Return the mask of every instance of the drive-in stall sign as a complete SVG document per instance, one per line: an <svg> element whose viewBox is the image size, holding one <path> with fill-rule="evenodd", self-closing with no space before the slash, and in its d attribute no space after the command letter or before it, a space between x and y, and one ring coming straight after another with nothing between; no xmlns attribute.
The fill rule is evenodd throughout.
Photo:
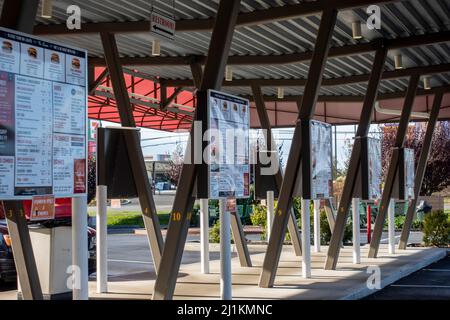
<svg viewBox="0 0 450 320"><path fill-rule="evenodd" d="M171 40L174 40L175 36L175 32L176 24L175 20L173 18L157 12L152 10L150 19L151 23L150 28L151 26L151 32L158 37Z"/></svg>
<svg viewBox="0 0 450 320"><path fill-rule="evenodd" d="M72 197L86 194L86 188L87 92L87 55L86 51L57 44L8 29L0 28L0 200L29 199L36 195L46 195L51 194L57 197Z"/></svg>

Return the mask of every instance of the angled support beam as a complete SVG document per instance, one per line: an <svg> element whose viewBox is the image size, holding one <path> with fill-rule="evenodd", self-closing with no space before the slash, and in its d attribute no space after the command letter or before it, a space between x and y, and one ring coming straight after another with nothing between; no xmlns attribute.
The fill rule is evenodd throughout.
<svg viewBox="0 0 450 320"><path fill-rule="evenodd" d="M252 263L245 236L243 229L242 223L238 213L236 212L231 212L230 220L232 233L237 252L241 267L252 267Z"/></svg>
<svg viewBox="0 0 450 320"><path fill-rule="evenodd" d="M193 82L195 86L195 88L199 89L201 85L203 74L202 66L200 63L196 62L192 62L190 65L191 72L193 77Z"/></svg>
<svg viewBox="0 0 450 320"><path fill-rule="evenodd" d="M97 88L104 80L108 75L109 72L107 67L102 72L94 81L89 83L89 89L88 87L89 93L89 95L94 95ZM91 71L94 72L94 70Z"/></svg>
<svg viewBox="0 0 450 320"><path fill-rule="evenodd" d="M148 177L138 134L126 134L125 136L127 149L132 169L133 176L141 207L145 226L153 260L156 272L159 271L161 256L164 245L154 200ZM130 101L124 77L124 73L119 61L119 55L115 38L113 34L107 33L102 33L101 38L104 50L108 68L122 126L127 127L136 127L133 111Z"/></svg>
<svg viewBox="0 0 450 320"><path fill-rule="evenodd" d="M259 282L259 286L267 288L273 286L279 262L284 239L292 205L292 198L294 191L297 178L300 173L300 164L303 157L303 127L302 122L310 120L314 114L321 82L330 46L333 31L336 23L337 15L337 10L333 8L329 8L322 12L321 20L313 56L310 66L309 72L304 94L299 112L299 119L296 125L292 141L292 146L290 151L286 169L287 174L284 178L281 186L278 205L276 211L273 223L272 231L264 261L262 271ZM302 171L303 178L304 180L304 172Z"/></svg>
<svg viewBox="0 0 450 320"><path fill-rule="evenodd" d="M398 171L399 157L399 149L403 147L409 124L413 107L413 105L420 77L418 74L410 78L407 93L405 99L401 117L397 132L396 140L394 146L394 151L392 155L384 187L380 205L375 222L374 228L369 251L369 258L376 258L378 253L380 243L389 204L394 186L395 178Z"/></svg>
<svg viewBox="0 0 450 320"><path fill-rule="evenodd" d="M267 131L267 135L264 135L267 140L266 143L268 150L276 150L271 146L273 139L272 130L270 122L265 105L261 89L259 86L252 84L252 91L258 115L261 124L261 128ZM291 207L288 224L288 230L291 237L292 242L294 249L295 254L300 257L301 253L301 239L294 211ZM283 179L283 174L280 166L275 176L275 180L276 186L279 192L281 187Z"/></svg>
<svg viewBox="0 0 450 320"><path fill-rule="evenodd" d="M34 33L33 32L34 24L39 4L39 0L6 0L3 2L2 13L0 19L0 25L4 27L30 34Z"/></svg>
<svg viewBox="0 0 450 320"><path fill-rule="evenodd" d="M407 244L413 221L415 216L417 203L419 198L423 180L425 173L430 152L433 139L434 130L436 126L443 97L443 93L442 92L435 95L433 104L425 135L415 176L414 198L410 201L407 212L400 239L399 246L399 250L406 250Z"/></svg>
<svg viewBox="0 0 450 320"><path fill-rule="evenodd" d="M22 201L3 201L5 215L12 246L14 261L21 287L22 295L24 300L43 300L43 296L32 245L26 218L23 208ZM26 33L31 33L34 25L35 19L39 4L39 0L4 0L0 20L0 26Z"/></svg>
<svg viewBox="0 0 450 320"><path fill-rule="evenodd" d="M331 270L336 268L340 250L343 239L345 227L348 217L349 211L353 196L361 159L361 148L360 139L356 139L353 148L349 164L349 168L344 185L342 196L336 218L335 225L330 242L325 265L325 270ZM387 55L387 48L383 47L376 52L367 91L364 102L356 137L366 137L369 131L371 120L374 110L379 86Z"/></svg>
<svg viewBox="0 0 450 320"><path fill-rule="evenodd" d="M161 99L161 103L160 107L162 111L164 111L168 108L167 107L171 105L171 104L178 96L184 89L183 87L177 87L174 92L171 96L167 98L167 93L165 94L165 98L163 99ZM166 86L164 91L168 89L167 88ZM161 92L163 92L163 87L162 90Z"/></svg>
<svg viewBox="0 0 450 320"><path fill-rule="evenodd" d="M196 166L193 161L196 149L195 144L195 128L193 125L190 135L190 141L188 148L191 158L188 164L186 160L182 170L179 184L175 198L161 262L160 272L156 279L153 296L154 300L172 299L181 262L184 246L187 236L191 212L195 200L194 195L194 188L196 177ZM240 0L221 0L220 2L209 49L208 56L198 94L206 94L207 89L220 89L220 85L224 76L226 63L239 11L240 4ZM201 119L203 113L207 113L206 106L200 99L195 112L195 120Z"/></svg>

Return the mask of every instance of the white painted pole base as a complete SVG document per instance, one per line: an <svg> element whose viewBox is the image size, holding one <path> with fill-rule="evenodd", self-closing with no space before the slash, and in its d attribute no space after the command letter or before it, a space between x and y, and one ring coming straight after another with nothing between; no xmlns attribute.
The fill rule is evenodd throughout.
<svg viewBox="0 0 450 320"><path fill-rule="evenodd" d="M220 272L221 276L220 285L220 295L222 300L232 300L232 285L231 262L231 233L230 222L231 224L230 212L227 212L227 200L221 199L219 202L220 226Z"/></svg>
<svg viewBox="0 0 450 320"><path fill-rule="evenodd" d="M210 270L209 259L209 218L208 199L200 199L200 230L201 234L200 238L201 256L201 273L205 274L209 274Z"/></svg>
<svg viewBox="0 0 450 320"><path fill-rule="evenodd" d="M395 254L395 200L391 199L389 203L388 212L388 236L389 242L388 246L389 254Z"/></svg>
<svg viewBox="0 0 450 320"><path fill-rule="evenodd" d="M97 201L96 228L96 237L97 241L96 246L96 283L97 293L105 293L108 291L107 286L108 277L107 270L108 270L107 263L107 186L99 185L97 188L96 203Z"/></svg>
<svg viewBox="0 0 450 320"><path fill-rule="evenodd" d="M68 279L67 284L72 286L73 294L73 300L88 300L89 293L88 290L88 243L87 220L87 196L82 196L80 197L72 198L72 265L71 271L72 275L70 279Z"/></svg>
<svg viewBox="0 0 450 320"><path fill-rule="evenodd" d="M311 252L310 229L310 200L302 199L301 206L301 214L302 230L301 234L302 240L302 274L303 278L311 278Z"/></svg>
<svg viewBox="0 0 450 320"><path fill-rule="evenodd" d="M272 191L267 191L267 234L266 239L268 242L270 238L270 234L272 227L274 216L274 210L275 212L274 203L274 192Z"/></svg>
<svg viewBox="0 0 450 320"><path fill-rule="evenodd" d="M314 200L314 251L315 253L319 253L321 249L320 247L321 245L320 216L320 200Z"/></svg>
<svg viewBox="0 0 450 320"><path fill-rule="evenodd" d="M360 240L360 199L356 198L352 198L352 209L353 231L353 263L356 264L360 264L361 262Z"/></svg>

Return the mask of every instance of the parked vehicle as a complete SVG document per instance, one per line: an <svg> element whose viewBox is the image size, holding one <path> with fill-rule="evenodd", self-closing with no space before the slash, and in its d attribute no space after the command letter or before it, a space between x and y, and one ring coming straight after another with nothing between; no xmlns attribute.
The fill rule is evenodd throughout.
<svg viewBox="0 0 450 320"><path fill-rule="evenodd" d="M14 281L17 277L8 229L6 223L2 206L0 206L0 280L10 281ZM72 210L70 197L67 199L55 199L55 220L41 221L39 224L46 227L71 226L71 214ZM96 231L94 228L88 227L87 231L88 233L88 249L89 253L88 264L88 270L89 274L96 272ZM23 201L23 207L28 221L31 209L31 201Z"/></svg>

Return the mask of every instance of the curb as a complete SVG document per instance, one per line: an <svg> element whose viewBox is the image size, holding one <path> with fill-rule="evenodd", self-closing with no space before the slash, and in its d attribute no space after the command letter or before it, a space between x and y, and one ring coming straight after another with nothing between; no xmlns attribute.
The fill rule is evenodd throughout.
<svg viewBox="0 0 450 320"><path fill-rule="evenodd" d="M414 261L400 267L400 269L381 281L381 288L378 290L372 290L368 289L365 283L360 286L360 288L352 288L352 293L348 294L339 300L359 300L363 298L373 294L395 282L410 275L411 274L420 270L428 266L433 263L438 261L446 257L449 251L446 249L438 249L435 253L426 258L420 261Z"/></svg>

